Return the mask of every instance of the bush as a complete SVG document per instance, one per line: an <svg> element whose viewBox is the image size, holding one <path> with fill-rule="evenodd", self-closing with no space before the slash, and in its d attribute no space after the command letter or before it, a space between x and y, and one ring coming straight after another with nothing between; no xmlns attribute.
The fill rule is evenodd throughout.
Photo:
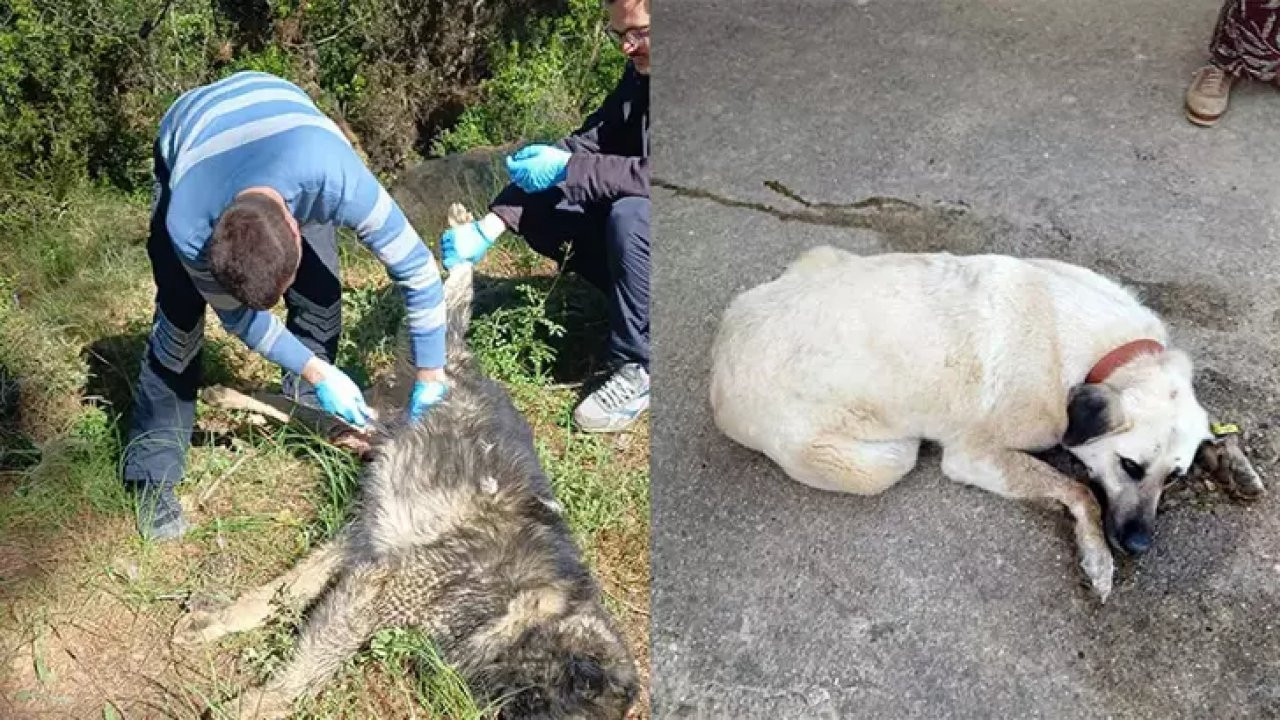
<svg viewBox="0 0 1280 720"><path fill-rule="evenodd" d="M603 23L598 0L570 0L570 12L565 15L540 21L528 42L515 41L497 50L494 75L480 84L481 100L463 112L456 126L444 131L432 147L433 154L445 154L480 147L527 141L553 141L566 135L578 126L586 115L597 107L620 78L625 60L621 53L603 34Z"/></svg>
<svg viewBox="0 0 1280 720"><path fill-rule="evenodd" d="M545 113L563 126L610 72L592 63L604 57L596 30L602 12L592 0L511 0L311 0L307 2L156 0L142 4L126 0L0 0L0 101L7 110L0 121L0 173L39 184L57 198L88 177L131 191L147 189L153 133L163 112L182 91L242 69L259 69L287 77L310 91L326 111L348 124L377 172L392 172L414 159L477 98L486 97L483 125L487 137L505 134L494 124L519 120L521 133L534 112ZM484 91L478 85L489 74L502 78ZM574 85L582 80L590 87L584 92Z"/></svg>
<svg viewBox="0 0 1280 720"><path fill-rule="evenodd" d="M565 328L548 316L546 305L549 291L542 291L529 284L521 284L515 290L522 298L522 302L508 304L473 319L470 331L470 344L486 376L508 383L523 383L544 384L550 380L550 371L556 355L548 339L563 336Z"/></svg>

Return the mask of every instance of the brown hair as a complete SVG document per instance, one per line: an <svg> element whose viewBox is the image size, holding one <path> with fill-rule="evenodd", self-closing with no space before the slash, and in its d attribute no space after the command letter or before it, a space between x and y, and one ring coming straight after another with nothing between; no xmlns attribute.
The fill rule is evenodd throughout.
<svg viewBox="0 0 1280 720"><path fill-rule="evenodd" d="M208 258L211 273L220 285L235 298L249 307L260 310L269 309L279 301L300 263L300 247L285 211L270 197L256 192L239 195L219 217L208 247Z"/></svg>

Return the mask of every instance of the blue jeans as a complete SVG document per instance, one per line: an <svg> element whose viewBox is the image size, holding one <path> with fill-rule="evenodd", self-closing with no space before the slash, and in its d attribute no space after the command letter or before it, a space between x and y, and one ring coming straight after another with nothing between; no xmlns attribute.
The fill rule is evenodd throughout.
<svg viewBox="0 0 1280 720"><path fill-rule="evenodd" d="M123 479L128 486L172 487L181 481L195 418L195 402L200 380L206 303L179 260L166 228L165 218L168 207L168 170L157 153L154 160L156 179L147 248L156 288L153 324L133 398L132 417L122 464ZM303 228L302 258L296 280L286 293L287 329L316 354L328 361L335 357L341 326L341 287L339 278L336 233L331 225L310 225ZM286 392L292 383L286 378Z"/></svg>

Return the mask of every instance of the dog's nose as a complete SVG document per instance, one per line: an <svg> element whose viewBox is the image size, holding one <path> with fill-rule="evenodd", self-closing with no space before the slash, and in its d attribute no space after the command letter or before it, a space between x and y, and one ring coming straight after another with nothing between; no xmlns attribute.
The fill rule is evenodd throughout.
<svg viewBox="0 0 1280 720"><path fill-rule="evenodd" d="M1135 525L1131 525L1126 529L1122 539L1122 544L1126 551L1133 555L1139 555L1145 553L1152 546L1152 537L1150 532L1146 527Z"/></svg>

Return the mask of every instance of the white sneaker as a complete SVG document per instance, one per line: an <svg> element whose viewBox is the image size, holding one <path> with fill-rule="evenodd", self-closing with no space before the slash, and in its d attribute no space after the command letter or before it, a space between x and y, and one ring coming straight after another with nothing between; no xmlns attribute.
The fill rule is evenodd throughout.
<svg viewBox="0 0 1280 720"><path fill-rule="evenodd" d="M614 432L628 429L649 407L650 385L648 372L637 363L627 363L617 369L607 381L587 397L574 411L574 420L583 432Z"/></svg>

